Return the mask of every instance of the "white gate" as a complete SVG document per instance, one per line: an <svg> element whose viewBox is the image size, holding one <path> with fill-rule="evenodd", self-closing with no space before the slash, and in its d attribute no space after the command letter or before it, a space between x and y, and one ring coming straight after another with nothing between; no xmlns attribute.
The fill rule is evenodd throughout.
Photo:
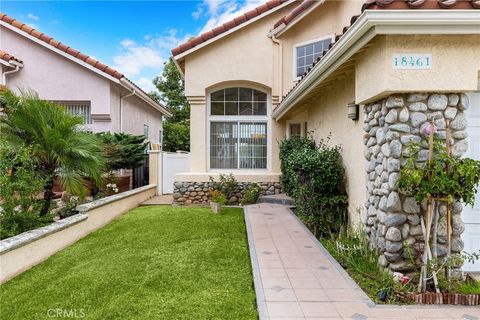
<svg viewBox="0 0 480 320"><path fill-rule="evenodd" d="M480 249L480 192L477 192L475 199L475 203L473 207L466 205L462 213L462 217L465 224L465 230L462 235L465 245L464 251L471 253L475 252L478 253ZM480 161L480 92L469 94L470 103L470 107L466 112L468 120L468 132L469 148L466 156ZM480 261L476 261L475 263L465 263L464 268L465 271L471 271L480 272Z"/></svg>
<svg viewBox="0 0 480 320"><path fill-rule="evenodd" d="M162 169L163 175L162 180L162 190L163 194L169 194L173 193L173 187L175 175L179 173L185 172L189 172L190 168L190 154L186 153L171 153L163 152L162 155L163 160L162 163Z"/></svg>

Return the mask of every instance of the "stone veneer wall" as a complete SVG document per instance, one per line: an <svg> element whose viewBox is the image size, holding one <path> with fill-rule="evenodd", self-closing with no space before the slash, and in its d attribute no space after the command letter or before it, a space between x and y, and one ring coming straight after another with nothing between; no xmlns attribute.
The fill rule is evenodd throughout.
<svg viewBox="0 0 480 320"><path fill-rule="evenodd" d="M209 204L209 191L212 186L210 182L174 182L174 189L173 193L174 203L182 205L185 204ZM281 184L277 182L257 182L260 186L262 190L260 195L271 195L278 194L282 192ZM235 195L228 200L231 205L239 202L245 190L251 183L249 182L238 182L238 188L235 193Z"/></svg>
<svg viewBox="0 0 480 320"><path fill-rule="evenodd" d="M468 108L468 97L464 94L413 93L409 94L392 95L383 100L365 106L365 116L364 129L365 157L368 162L367 171L366 231L371 244L380 251L379 264L393 271L405 272L413 269L403 244L406 243L413 248L418 262L424 245L422 230L419 219L426 209L426 203L419 205L414 198L398 193L395 187L399 171L405 161L402 157L407 143L425 141L420 152L420 161L425 162L428 157L428 147L424 130L432 117L438 130L436 136L442 139L446 138L446 120L450 120L453 144L452 154L459 157L468 149L467 134L467 120L463 111ZM465 228L461 218L462 205L457 202L453 204L452 252L460 252L463 248L463 243L460 237ZM447 252L446 206L441 206L437 246L438 257L446 256Z"/></svg>

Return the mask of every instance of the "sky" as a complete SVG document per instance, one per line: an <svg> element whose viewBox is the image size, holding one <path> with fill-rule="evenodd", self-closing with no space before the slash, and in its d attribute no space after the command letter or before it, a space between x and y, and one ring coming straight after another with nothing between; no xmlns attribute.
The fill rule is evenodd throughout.
<svg viewBox="0 0 480 320"><path fill-rule="evenodd" d="M191 38L265 2L267 0L209 0L187 1L183 0L171 1L10 1L0 0L0 11L31 26L63 43L92 57L118 70L148 92L156 90L151 81L162 72L164 62L171 56L171 49Z"/></svg>

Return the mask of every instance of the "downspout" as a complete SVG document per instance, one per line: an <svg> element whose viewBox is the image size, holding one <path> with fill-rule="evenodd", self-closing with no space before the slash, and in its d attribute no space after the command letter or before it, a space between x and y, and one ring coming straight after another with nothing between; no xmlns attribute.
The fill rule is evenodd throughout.
<svg viewBox="0 0 480 320"><path fill-rule="evenodd" d="M278 88L279 97L279 101L281 101L283 96L283 47L280 40L279 41L273 33L270 38L271 38L272 42L279 46L279 64L279 75L278 79L279 83Z"/></svg>
<svg viewBox="0 0 480 320"><path fill-rule="evenodd" d="M131 96L135 95L136 92L134 88L132 91L132 92L127 94L123 96L120 96L120 133L123 133L123 103L124 99L125 99Z"/></svg>
<svg viewBox="0 0 480 320"><path fill-rule="evenodd" d="M7 74L11 74L15 73L19 71L21 66L17 64L15 64L15 69L8 71L2 73L2 84L6 86L6 76Z"/></svg>

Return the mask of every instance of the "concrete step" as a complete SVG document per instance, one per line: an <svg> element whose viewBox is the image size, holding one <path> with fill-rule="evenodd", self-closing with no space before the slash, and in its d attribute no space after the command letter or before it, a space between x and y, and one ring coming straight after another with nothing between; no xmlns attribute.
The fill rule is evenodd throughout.
<svg viewBox="0 0 480 320"><path fill-rule="evenodd" d="M284 205L289 206L293 206L293 200L285 194L275 194L277 195L272 195L260 196L258 200L257 199L257 203L268 203Z"/></svg>

